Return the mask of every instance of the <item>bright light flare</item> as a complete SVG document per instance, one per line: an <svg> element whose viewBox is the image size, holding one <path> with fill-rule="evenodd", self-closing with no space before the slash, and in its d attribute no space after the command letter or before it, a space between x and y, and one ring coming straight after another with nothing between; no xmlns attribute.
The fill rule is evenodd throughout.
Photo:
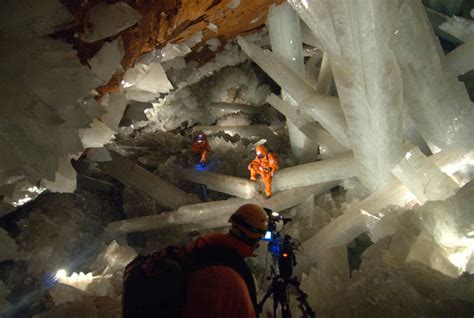
<svg viewBox="0 0 474 318"><path fill-rule="evenodd" d="M55 276L56 279L59 280L64 278L67 277L67 272L63 269L59 269L61 270L58 270Z"/></svg>

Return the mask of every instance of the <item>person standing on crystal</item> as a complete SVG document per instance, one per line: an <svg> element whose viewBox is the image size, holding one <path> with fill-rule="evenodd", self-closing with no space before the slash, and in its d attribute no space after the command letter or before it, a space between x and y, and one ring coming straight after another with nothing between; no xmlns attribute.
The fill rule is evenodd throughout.
<svg viewBox="0 0 474 318"><path fill-rule="evenodd" d="M193 146L192 148L194 153L199 154L200 154L200 163L205 163L211 150L211 149L208 143L206 134L202 131L198 131L195 136L193 142Z"/></svg>
<svg viewBox="0 0 474 318"><path fill-rule="evenodd" d="M258 175L260 175L265 185L265 193L268 198L272 195L272 178L275 171L279 169L278 159L276 154L268 151L266 147L262 145L258 145L256 148L256 158L249 163L248 168L250 171L250 180L256 181Z"/></svg>
<svg viewBox="0 0 474 318"><path fill-rule="evenodd" d="M256 318L257 299L255 285L252 274L244 259L253 256L260 240L265 234L268 229L268 213L261 207L254 204L246 204L239 207L231 216L229 221L232 225L228 233L224 234L218 233L208 234L200 237L187 246L188 251L193 254L201 255L210 265L191 273L187 283L186 301L181 312L181 318L206 318L210 317L223 318Z"/></svg>

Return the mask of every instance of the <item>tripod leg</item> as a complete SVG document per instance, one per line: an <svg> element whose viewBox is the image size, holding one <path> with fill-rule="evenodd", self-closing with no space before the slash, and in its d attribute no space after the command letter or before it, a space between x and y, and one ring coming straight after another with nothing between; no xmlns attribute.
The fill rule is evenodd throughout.
<svg viewBox="0 0 474 318"><path fill-rule="evenodd" d="M257 309L258 313L262 313L263 309L263 306L265 302L273 293L273 283L272 285L268 290L262 299L257 305Z"/></svg>
<svg viewBox="0 0 474 318"><path fill-rule="evenodd" d="M299 301L299 306L302 312L305 317L315 318L317 314L313 310L309 304L307 300L307 294L298 286L300 286L299 282L295 279L288 282L297 290L298 294L297 300Z"/></svg>

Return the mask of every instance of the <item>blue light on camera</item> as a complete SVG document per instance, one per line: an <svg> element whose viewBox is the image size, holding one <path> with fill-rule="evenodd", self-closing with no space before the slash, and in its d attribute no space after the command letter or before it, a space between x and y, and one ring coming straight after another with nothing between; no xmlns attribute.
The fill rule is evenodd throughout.
<svg viewBox="0 0 474 318"><path fill-rule="evenodd" d="M194 168L199 171L205 171L206 169L206 164L204 163L201 163L194 165Z"/></svg>
<svg viewBox="0 0 474 318"><path fill-rule="evenodd" d="M262 240L271 241L272 239L272 233L271 231L267 231L265 234L265 235L262 239Z"/></svg>

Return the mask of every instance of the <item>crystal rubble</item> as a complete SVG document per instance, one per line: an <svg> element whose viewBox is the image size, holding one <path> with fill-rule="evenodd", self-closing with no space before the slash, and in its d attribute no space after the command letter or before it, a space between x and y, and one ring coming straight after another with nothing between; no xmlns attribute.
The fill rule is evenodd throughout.
<svg viewBox="0 0 474 318"><path fill-rule="evenodd" d="M311 3L307 9L301 6L294 6L298 12L307 23L315 35L321 36L323 49L328 53L339 96L351 137L351 146L357 159L363 168L359 176L366 185L374 189L391 179L390 171L402 155L402 80L395 55L389 46L389 42L397 8L395 2L373 1L368 4L369 10L361 4L349 1L331 1L330 3L317 1ZM341 17L336 22L332 17L336 14ZM325 11L328 15L322 15L320 11Z"/></svg>
<svg viewBox="0 0 474 318"><path fill-rule="evenodd" d="M474 190L474 183L472 180L456 193L456 195L444 201L436 201L428 202L424 205L415 209L420 218L421 228L421 232L416 243L412 248L407 261L416 261L421 262L451 277L456 277L466 270L466 266L472 256L472 252L474 244L474 239L470 236L474 228L473 212L474 198L472 194ZM432 245L432 249L427 247Z"/></svg>
<svg viewBox="0 0 474 318"><path fill-rule="evenodd" d="M461 75L469 71L474 69L474 63L472 57L474 54L474 38L467 41L446 55L446 63L448 67L452 69L457 76Z"/></svg>
<svg viewBox="0 0 474 318"><path fill-rule="evenodd" d="M292 70L275 56L267 50L263 50L251 43L247 41L242 37L238 37L238 41L243 50L250 57L274 80L280 85L285 88L287 92L297 103L299 107L309 108L313 117L339 142L345 146L349 146L349 139L346 122L339 105L339 101L337 97L333 97L316 94L314 89Z"/></svg>
<svg viewBox="0 0 474 318"><path fill-rule="evenodd" d="M404 157L392 171L395 176L414 194L420 204L423 204L427 201L442 201L455 194L459 187L455 181L445 174L426 157L418 148L414 148L406 153Z"/></svg>
<svg viewBox="0 0 474 318"><path fill-rule="evenodd" d="M227 200L217 201L187 205L179 207L176 211L165 212L155 215L129 219L110 223L105 230L109 237L135 232L143 232L153 230L179 226L186 224L196 223L196 227L199 227L201 223L207 227L211 225L217 227L224 225L230 215L241 205L247 203L253 203L260 204L273 210L279 212L292 207L306 200L309 196L325 192L338 184L334 182L329 182L311 186L290 189L276 194L266 201L261 197L255 197L252 199L232 198Z"/></svg>
<svg viewBox="0 0 474 318"><path fill-rule="evenodd" d="M316 260L323 255L324 251L331 247L344 245L348 243L355 238L377 224L386 213L390 212L390 210L380 211L389 206L399 206L401 207L413 205L415 197L398 179L386 184L360 202L352 205L342 215L331 222L303 244L304 250L309 251L311 255ZM460 150L446 150L428 158L445 173L451 175L465 165L466 161L469 161L473 154L472 151Z"/></svg>
<svg viewBox="0 0 474 318"><path fill-rule="evenodd" d="M249 61L236 67L226 67L214 75L202 81L196 88L207 90L205 95L199 95L201 103L206 104L210 102L240 103L258 106L265 104L265 99L270 91L269 86L261 82L257 75L258 69L252 65Z"/></svg>
<svg viewBox="0 0 474 318"><path fill-rule="evenodd" d="M228 194L246 199L251 199L258 193L257 184L249 180L227 175L225 175L204 171L199 171L192 169L185 169L178 172L181 179L205 185L208 189Z"/></svg>
<svg viewBox="0 0 474 318"><path fill-rule="evenodd" d="M304 78L304 60L302 46L299 17L286 2L278 6L272 5L267 19L267 23L270 40L273 53L284 63L300 76ZM287 124L292 152L299 161L305 156L307 156L310 150L304 145L308 143L307 137L287 118ZM290 98L283 89L281 94L284 101L290 103L293 107L297 109L298 105Z"/></svg>
<svg viewBox="0 0 474 318"><path fill-rule="evenodd" d="M242 51L238 49L238 46L228 42L224 47L225 50L216 55L213 61L207 63L201 66L194 62L187 63L185 69L175 70L169 70L168 75L173 84L179 89L191 85L195 84L202 80L203 78L211 76L225 67L239 65L247 60L247 56Z"/></svg>
<svg viewBox="0 0 474 318"><path fill-rule="evenodd" d="M244 104L231 103L225 102L211 102L205 106L220 117L221 116L240 112L253 115L256 114L262 110L260 106L256 106Z"/></svg>
<svg viewBox="0 0 474 318"><path fill-rule="evenodd" d="M103 80L103 84L107 84L115 73L119 71L123 70L120 63L125 53L123 45L123 41L121 37L120 37L115 40L111 42L105 42L99 51L93 58L91 58L88 62L90 66L93 73L99 78Z"/></svg>
<svg viewBox="0 0 474 318"><path fill-rule="evenodd" d="M102 169L110 175L126 185L134 187L146 193L158 201L158 203L166 207L177 208L180 206L192 203L198 201L195 197L180 190L158 176L137 165L125 157L115 152L111 152L112 162L108 163L103 163Z"/></svg>
<svg viewBox="0 0 474 318"><path fill-rule="evenodd" d="M222 131L232 136L237 135L241 137L250 139L253 138L265 139L271 143L276 143L277 137L272 129L265 125L252 125L248 126L196 126L193 131L202 131L207 134L210 134Z"/></svg>
<svg viewBox="0 0 474 318"><path fill-rule="evenodd" d="M462 316L463 311L472 311L472 303L464 307L459 300L472 302L472 289L459 287L469 283L469 275L459 277L455 280L418 263L406 263L405 261L412 245L416 240L418 231L416 227L418 222L416 215L408 213L399 218L400 225L395 234L372 245L362 254L362 262L358 270L353 270L349 279L338 275L331 275L318 268L312 268L308 274L303 274L302 281L302 287L309 295L308 302L323 313L339 314L343 316L354 314L365 316L370 316L374 314L382 316L386 314L388 308L397 316L410 316L414 315L443 316L448 312L455 316ZM340 299L346 300L341 303Z"/></svg>
<svg viewBox="0 0 474 318"><path fill-rule="evenodd" d="M15 239L23 258L28 263L28 272L33 276L73 265L83 265L87 260L88 255L93 255L101 243L99 235L101 231L101 226L98 218L86 214L84 208L79 206L72 194L60 194L50 193L41 196L23 209L28 209L27 216L17 221L16 225L22 230ZM93 204L92 200L87 204Z"/></svg>
<svg viewBox="0 0 474 318"><path fill-rule="evenodd" d="M408 107L408 111L415 123L418 130L425 140L440 149L462 147L474 147L474 129L472 125L474 118L474 107L470 100L463 83L459 82L454 73L447 69L439 43L433 33L422 4L417 1L403 1L397 14L401 17L394 27L398 32L394 33L391 40L391 44L395 52L402 71L404 83L404 99Z"/></svg>
<svg viewBox="0 0 474 318"><path fill-rule="evenodd" d="M353 156L336 159L330 159L303 164L283 169L276 171L273 180L272 185L273 191L280 191L297 187L313 185L327 182L340 180L356 176L358 173L358 163Z"/></svg>
<svg viewBox="0 0 474 318"><path fill-rule="evenodd" d="M242 103L254 105L259 105L264 104L265 98L269 91L269 87L259 82L254 70L248 63L232 68L228 67L223 69L214 75L204 79L198 83L188 85L169 94L163 99L153 102L153 109L147 110L146 114L150 121L160 130L169 130L177 128L186 121L188 127L197 124L204 125L211 124L216 120L219 113L213 113L213 109L205 107L211 102L223 102Z"/></svg>
<svg viewBox="0 0 474 318"><path fill-rule="evenodd" d="M80 39L85 42L91 43L103 39L110 37L121 32L122 31L127 29L141 20L142 16L125 2L117 2L119 3L111 4L99 3L90 9L85 19L85 29L83 34L80 34Z"/></svg>
<svg viewBox="0 0 474 318"><path fill-rule="evenodd" d="M148 65L152 63L162 63L165 65L171 65L171 63L164 63L165 62L169 62L179 58L185 56L191 52L191 48L200 42L201 42L203 35L201 31L200 31L193 34L193 35L183 42L177 43L169 43L164 47L160 49L156 49L148 53L141 55L137 62Z"/></svg>
<svg viewBox="0 0 474 318"><path fill-rule="evenodd" d="M138 255L133 248L126 246L120 246L114 240L106 248L96 259L91 265L93 271L86 274L82 272L78 273L75 272L69 276L65 273L59 272L56 276L59 284L52 289L48 291L54 303L58 307L52 310L57 310L67 304L82 306L86 305L97 310L99 316L115 316L120 315L121 306L120 303L120 298L122 294L123 275L124 267ZM107 302L106 308L103 308L103 302ZM66 312L70 312L71 309L65 308ZM100 298L100 302L96 301Z"/></svg>

